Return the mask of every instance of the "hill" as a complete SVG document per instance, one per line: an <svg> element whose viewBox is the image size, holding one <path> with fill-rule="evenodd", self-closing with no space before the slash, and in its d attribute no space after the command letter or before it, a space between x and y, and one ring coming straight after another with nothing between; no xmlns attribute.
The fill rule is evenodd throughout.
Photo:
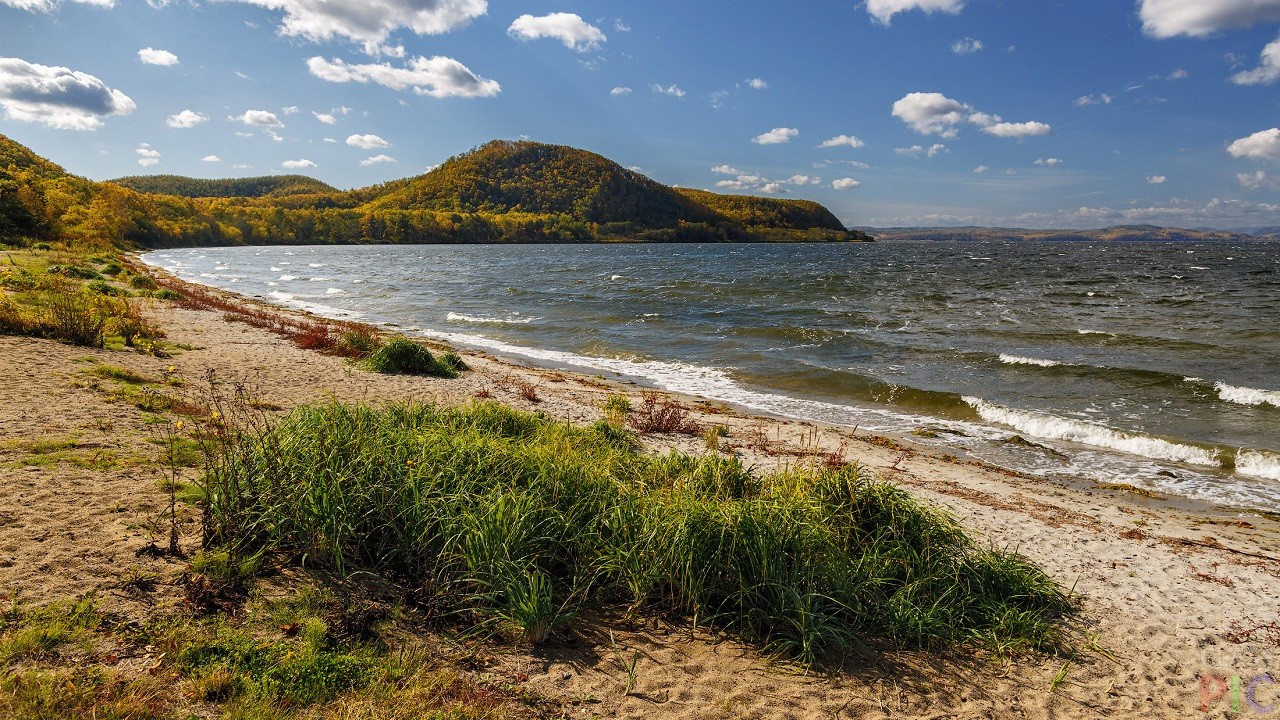
<svg viewBox="0 0 1280 720"><path fill-rule="evenodd" d="M1055 230L985 227L885 228L866 229L882 240L921 241L1090 241L1116 242L1139 241L1176 241L1229 242L1252 241L1264 238L1237 232L1213 230L1195 230L1146 225L1127 225L1085 230Z"/></svg>
<svg viewBox="0 0 1280 720"><path fill-rule="evenodd" d="M856 241L870 238L847 230L821 204L805 201L729 196L670 188L594 153L573 148L529 142L494 141L453 158L428 174L345 192L313 179L297 175L211 180L169 175L128 177L102 183L76 177L10 139L0 136L0 192L0 221L0 234L38 239L78 239L137 247L251 244L610 242Z"/></svg>
<svg viewBox="0 0 1280 720"><path fill-rule="evenodd" d="M242 197L253 198L328 193L339 193L337 189L316 179L301 175L288 175L224 179L203 179L172 175L153 175L149 176L129 176L108 181L143 193L177 196L191 198L228 197Z"/></svg>

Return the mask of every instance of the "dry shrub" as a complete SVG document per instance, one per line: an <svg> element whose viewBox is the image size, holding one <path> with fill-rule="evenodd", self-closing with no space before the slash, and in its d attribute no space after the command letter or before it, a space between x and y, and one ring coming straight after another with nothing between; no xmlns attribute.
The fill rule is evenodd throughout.
<svg viewBox="0 0 1280 720"><path fill-rule="evenodd" d="M682 405L654 391L646 391L641 394L641 403L626 417L632 428L641 433L678 433L696 436L704 433L701 425L689 417L689 410Z"/></svg>

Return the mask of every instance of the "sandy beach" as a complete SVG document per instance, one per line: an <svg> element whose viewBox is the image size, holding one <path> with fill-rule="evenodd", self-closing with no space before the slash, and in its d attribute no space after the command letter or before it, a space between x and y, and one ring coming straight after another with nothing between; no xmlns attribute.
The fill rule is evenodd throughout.
<svg viewBox="0 0 1280 720"><path fill-rule="evenodd" d="M979 653L884 650L830 674L809 674L700 629L637 621L613 628L617 643L639 652L634 691L626 695L605 629L587 627L574 642L531 650L495 650L495 664L488 669L545 694L598 698L585 717L636 718L975 718L1222 717L1234 708L1247 717L1280 705L1280 690L1261 675L1280 674L1280 525L1274 517L1091 485L1043 481L916 446L907 438L884 438L840 428L748 414L685 396L696 420L727 425L723 449L762 469L840 456L947 510L988 544L1018 550L1071 590L1077 613L1067 621L1077 650L1071 657L989 658ZM279 336L224 319L219 312L179 309L158 300L150 312L177 350L172 358L81 348L38 339L0 336L0 489L0 594L34 604L92 594L113 611L140 618L175 606L183 562L140 554L151 542L165 542L158 517L169 501L160 484L167 470L146 413L120 400L92 368L106 364L169 383L173 393L198 403L209 378L248 386L262 406L284 410L296 404L328 400L377 402L410 400L459 405L481 396L573 423L594 423L608 394L622 392L638 402L642 387L529 366L463 350L471 371L454 380L373 374L340 358L298 348ZM707 452L702 437L645 436L652 451ZM145 596L125 589L130 573L157 573L163 581ZM199 541L194 517L188 517L181 540L189 548ZM532 385L540 402L523 399L520 387Z"/></svg>

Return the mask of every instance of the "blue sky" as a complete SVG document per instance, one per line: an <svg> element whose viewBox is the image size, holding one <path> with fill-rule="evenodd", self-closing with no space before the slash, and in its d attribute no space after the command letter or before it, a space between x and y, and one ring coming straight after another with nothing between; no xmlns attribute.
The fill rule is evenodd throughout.
<svg viewBox="0 0 1280 720"><path fill-rule="evenodd" d="M157 173L218 177L302 172L346 189L413 175L493 138L526 138L587 148L671 185L819 200L850 226L989 224L1032 227L1089 227L1146 222L1187 227L1248 227L1280 224L1280 0L901 0L699 3L548 0L492 3L481 0L0 0L0 131L91 179Z"/></svg>

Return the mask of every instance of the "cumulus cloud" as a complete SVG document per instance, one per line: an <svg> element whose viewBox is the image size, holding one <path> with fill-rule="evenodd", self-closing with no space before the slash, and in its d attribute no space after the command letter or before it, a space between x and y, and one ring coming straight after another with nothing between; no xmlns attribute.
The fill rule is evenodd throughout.
<svg viewBox="0 0 1280 720"><path fill-rule="evenodd" d="M951 48L953 53L960 56L971 55L981 51L984 47L984 43L980 40L969 37L965 37L957 40L953 43Z"/></svg>
<svg viewBox="0 0 1280 720"><path fill-rule="evenodd" d="M1018 123L999 122L982 127L982 132L1000 137L1021 139L1027 137L1048 135L1053 130L1049 124L1034 121Z"/></svg>
<svg viewBox="0 0 1280 720"><path fill-rule="evenodd" d="M712 173L728 175L736 175L743 174L739 170L731 166L725 164L723 165L716 166L711 169Z"/></svg>
<svg viewBox="0 0 1280 720"><path fill-rule="evenodd" d="M778 182L770 182L759 187L759 191L768 194L775 194L782 191L782 184Z"/></svg>
<svg viewBox="0 0 1280 720"><path fill-rule="evenodd" d="M172 52L147 47L136 52L140 61L145 64L164 66L173 66L179 64L179 58Z"/></svg>
<svg viewBox="0 0 1280 720"><path fill-rule="evenodd" d="M608 39L600 29L584 21L580 16L570 13L557 12L538 17L528 14L521 15L510 26L507 31L509 36L526 41L544 38L557 39L567 47L580 53L597 48Z"/></svg>
<svg viewBox="0 0 1280 720"><path fill-rule="evenodd" d="M781 144L789 143L792 138L796 137L799 133L798 129L790 128L780 127L761 134L752 139L753 143L762 145Z"/></svg>
<svg viewBox="0 0 1280 720"><path fill-rule="evenodd" d="M957 14L963 9L964 0L867 0L865 6L868 13L880 23L887 25L895 14L912 10L921 10L927 13L942 12Z"/></svg>
<svg viewBox="0 0 1280 720"><path fill-rule="evenodd" d="M168 116L166 123L167 127L185 129L190 128L208 120L208 117L201 113L196 112L189 109L185 109L179 113Z"/></svg>
<svg viewBox="0 0 1280 720"><path fill-rule="evenodd" d="M915 145L908 147L902 147L894 149L895 154L910 157L919 157L922 155L932 158L944 152L949 152L944 144L938 143L926 148L920 145Z"/></svg>
<svg viewBox="0 0 1280 720"><path fill-rule="evenodd" d="M393 158L385 154L379 154L360 161L360 166L370 166L378 164L391 163L396 163L397 161Z"/></svg>
<svg viewBox="0 0 1280 720"><path fill-rule="evenodd" d="M284 127L283 124L275 114L264 110L247 110L241 115L232 117L231 119L251 126L267 128L277 128Z"/></svg>
<svg viewBox="0 0 1280 720"><path fill-rule="evenodd" d="M395 90L411 89L414 93L438 98L453 97L475 98L496 96L501 90L499 83L479 76L457 60L441 56L428 58L415 57L404 67L395 67L387 63L349 64L340 59L329 61L322 57L313 57L308 60L308 68L313 75L328 82L341 83L349 82L374 83Z"/></svg>
<svg viewBox="0 0 1280 720"><path fill-rule="evenodd" d="M731 176L731 179L723 179L716 182L714 187L730 190L752 190L768 194L774 194L787 192L787 186L801 187L818 185L822 183L822 177L799 174L780 180L770 179L760 175L742 171L727 164L711 167L711 172L720 175Z"/></svg>
<svg viewBox="0 0 1280 720"><path fill-rule="evenodd" d="M611 88L610 95L614 96L618 96L629 95L633 93L632 88L624 86L618 86Z"/></svg>
<svg viewBox="0 0 1280 720"><path fill-rule="evenodd" d="M664 87L659 84L653 84L651 87L652 92L656 94L663 94L681 98L685 96L686 92L674 84Z"/></svg>
<svg viewBox="0 0 1280 720"><path fill-rule="evenodd" d="M302 169L318 167L316 163L308 159L299 159L297 160L287 160L282 163L282 167L288 169Z"/></svg>
<svg viewBox="0 0 1280 720"><path fill-rule="evenodd" d="M1280 128L1271 128L1234 141L1228 146L1227 150L1233 157L1260 160L1280 161Z"/></svg>
<svg viewBox="0 0 1280 720"><path fill-rule="evenodd" d="M1149 79L1153 80L1174 81L1189 78L1191 74L1184 69L1178 68L1166 75L1152 75Z"/></svg>
<svg viewBox="0 0 1280 720"><path fill-rule="evenodd" d="M926 93L912 92L895 102L892 109L892 114L904 122L919 134L928 135L939 135L945 138L955 137L957 133L955 126L965 120L974 108L935 92Z"/></svg>
<svg viewBox="0 0 1280 720"><path fill-rule="evenodd" d="M765 80L761 78L752 78L745 81L745 84L750 88L759 90L768 88L769 86Z"/></svg>
<svg viewBox="0 0 1280 720"><path fill-rule="evenodd" d="M95 130L103 124L103 118L114 115L129 115L136 107L135 102L121 91L110 88L95 76L64 67L39 65L17 58L0 58L0 104L9 118L26 122L38 122L53 128L79 130Z"/></svg>
<svg viewBox="0 0 1280 720"><path fill-rule="evenodd" d="M821 178L797 174L788 179L787 182L793 185L799 186L810 185L815 185L821 183Z"/></svg>
<svg viewBox="0 0 1280 720"><path fill-rule="evenodd" d="M332 113L321 113L313 111L313 116L319 121L325 124L336 124L337 119Z"/></svg>
<svg viewBox="0 0 1280 720"><path fill-rule="evenodd" d="M1167 180L1167 177L1162 175L1153 175L1146 178L1146 182L1149 184L1154 185L1164 184Z"/></svg>
<svg viewBox="0 0 1280 720"><path fill-rule="evenodd" d="M151 148L150 144L142 143L134 150L139 156L137 162L140 166L147 167L157 165L160 161L161 153Z"/></svg>
<svg viewBox="0 0 1280 720"><path fill-rule="evenodd" d="M1280 80L1280 36L1265 47L1261 53L1259 66L1251 70L1241 72L1234 75L1230 78L1232 82L1238 85L1268 85Z"/></svg>
<svg viewBox="0 0 1280 720"><path fill-rule="evenodd" d="M216 155L208 155L200 159L204 162L214 163L221 162L221 159Z"/></svg>
<svg viewBox="0 0 1280 720"><path fill-rule="evenodd" d="M1101 93L1097 95L1086 95L1076 99L1074 103L1078 106L1086 106L1104 104L1112 104L1114 97L1106 93Z"/></svg>
<svg viewBox="0 0 1280 720"><path fill-rule="evenodd" d="M1035 121L1016 123L1004 122L1000 116L977 111L971 106L935 92L923 93L913 91L894 103L891 113L918 133L924 135L936 135L948 139L957 137L960 125L965 122L979 126L983 132L999 137L1023 138L1028 136L1045 135L1051 132L1051 125Z"/></svg>
<svg viewBox="0 0 1280 720"><path fill-rule="evenodd" d="M1223 29L1248 26L1262 23L1280 21L1280 0L1140 0L1139 15L1143 23L1143 29L1147 34L1157 38L1167 38L1183 35L1194 37L1203 37Z"/></svg>
<svg viewBox="0 0 1280 720"><path fill-rule="evenodd" d="M1040 158L1033 162L1036 166L1055 167L1062 164L1064 161L1058 158L1050 157L1048 158Z"/></svg>
<svg viewBox="0 0 1280 720"><path fill-rule="evenodd" d="M859 148L863 147L865 143L856 136L842 134L821 142L819 148L832 148L844 146L852 148Z"/></svg>
<svg viewBox="0 0 1280 720"><path fill-rule="evenodd" d="M352 134L345 141L347 145L368 150L390 147L390 143L375 134Z"/></svg>
<svg viewBox="0 0 1280 720"><path fill-rule="evenodd" d="M317 42L343 38L362 44L367 54L403 55L402 48L392 47L387 44L390 33L400 28L406 28L420 35L442 34L467 25L471 20L487 13L487 0L232 0L283 12L283 20L278 32L285 36L303 38Z"/></svg>
<svg viewBox="0 0 1280 720"><path fill-rule="evenodd" d="M976 174L983 174L989 170L989 167L984 165L980 165L974 168L972 172Z"/></svg>
<svg viewBox="0 0 1280 720"><path fill-rule="evenodd" d="M832 181L832 188L838 190L844 190L857 188L862 184L858 181L851 178L842 178Z"/></svg>
<svg viewBox="0 0 1280 720"><path fill-rule="evenodd" d="M1244 188L1250 190L1270 189L1280 187L1280 182L1275 178L1270 178L1266 172L1260 170L1253 173L1237 173L1237 182Z"/></svg>

